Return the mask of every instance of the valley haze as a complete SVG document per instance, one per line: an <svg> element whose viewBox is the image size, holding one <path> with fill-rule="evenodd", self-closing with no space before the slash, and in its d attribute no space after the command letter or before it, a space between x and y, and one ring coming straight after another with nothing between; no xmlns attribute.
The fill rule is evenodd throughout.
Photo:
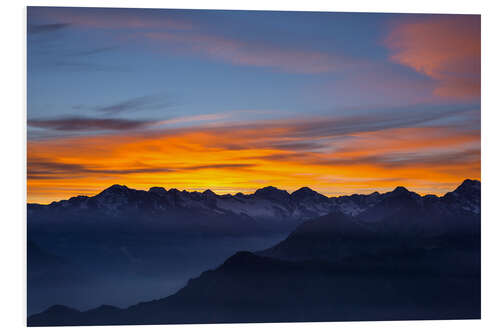
<svg viewBox="0 0 500 333"><path fill-rule="evenodd" d="M56 281L58 288L80 284L94 290L103 288L106 279L131 280L122 287L124 293L132 284L138 292L135 299L138 304L130 307L126 304L101 306L85 311L55 304L28 318L29 326L183 323L360 320L478 318L480 306L480 181L466 180L454 190L441 197L433 195L421 196L400 186L389 192L328 198L306 187L291 193L272 187L265 187L250 195L217 195L208 190L202 193L154 187L146 192L115 184L93 197L76 197L46 205L28 204L28 285L34 296L39 288L49 288ZM148 289L147 277L155 275L166 282L176 276L175 288L157 288L166 298L149 302L143 302L161 296ZM52 247L50 252L40 248L37 243ZM325 297L326 293L339 298L335 301ZM359 287L369 294L355 294ZM437 294L444 300L434 302ZM210 249L215 243L222 247ZM71 261L77 257L78 265Z"/></svg>

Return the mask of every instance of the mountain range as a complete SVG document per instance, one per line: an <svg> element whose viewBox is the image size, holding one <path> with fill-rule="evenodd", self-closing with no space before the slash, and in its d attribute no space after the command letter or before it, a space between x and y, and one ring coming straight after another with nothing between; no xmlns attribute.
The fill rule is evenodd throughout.
<svg viewBox="0 0 500 333"><path fill-rule="evenodd" d="M251 195L219 196L212 193L175 192L158 190L137 191L115 186L94 197L60 202L45 206L33 206L29 209L51 214L91 210L117 217L122 209L130 208L135 213L156 215L159 210L177 210L189 207L200 214L243 215L247 221L289 223L285 216L297 222L286 238L263 250L237 252L214 269L210 269L190 280L177 292L169 296L123 308L105 305L84 312L59 304L28 318L28 326L205 323L329 321L369 320L467 319L480 318L481 289L480 274L481 185L479 181L465 180L457 189L440 197L432 195L421 196L400 186L390 193L327 198L305 187L291 194L274 188L264 188ZM263 210L252 214L249 208L255 205ZM183 199L171 201L180 193Z"/></svg>
<svg viewBox="0 0 500 333"><path fill-rule="evenodd" d="M411 205L443 214L480 214L480 200L476 197L481 185L478 181L466 180L455 190L441 197L433 195L421 196L402 187L383 194L377 192L367 195L356 194L329 198L306 187L300 189L292 193L270 186L259 189L252 194L218 195L208 189L202 193L152 187L147 191L131 189L122 185L114 185L93 196L79 196L45 205L35 204L28 204L28 219L30 229L49 221L52 227L63 227L72 221L71 228L93 226L93 222L102 224L98 227L119 227L127 221L132 221L132 225L128 224L127 228L149 228L169 230L240 233L258 232L273 230L290 231L303 221L336 212L351 216L358 216L363 220L376 220L395 212L390 208L398 204L398 209L407 208Z"/></svg>

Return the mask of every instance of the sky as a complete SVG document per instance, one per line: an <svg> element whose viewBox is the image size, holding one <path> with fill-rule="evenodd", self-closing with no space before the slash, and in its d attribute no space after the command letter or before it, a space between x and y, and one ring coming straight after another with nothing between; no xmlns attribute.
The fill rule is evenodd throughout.
<svg viewBox="0 0 500 333"><path fill-rule="evenodd" d="M217 193L253 193L256 189L271 185L291 192L305 185L328 196L357 193L386 192L400 185L421 194L443 194L454 189L466 178L480 180L480 15L453 15L309 12L191 10L47 7L27 7L27 202L47 203L77 195L93 195L116 183L146 190L154 186L200 191L210 189Z"/></svg>

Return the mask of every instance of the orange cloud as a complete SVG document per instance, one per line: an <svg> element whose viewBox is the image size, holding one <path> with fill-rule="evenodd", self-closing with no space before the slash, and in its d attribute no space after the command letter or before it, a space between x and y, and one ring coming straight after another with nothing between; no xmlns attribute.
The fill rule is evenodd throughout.
<svg viewBox="0 0 500 333"><path fill-rule="evenodd" d="M422 193L442 193L450 190L465 178L480 178L479 133L458 131L452 128L430 127L392 128L369 130L332 131L338 124L327 130L313 123L285 120L233 126L196 127L145 133L55 139L28 142L28 201L33 202L48 202L78 194L93 194L112 184L118 183L145 190L152 186L176 187L181 189L202 190L209 188L218 193L252 192L257 188L267 185L274 185L291 191L303 186L310 186L327 195L389 190L400 184Z"/></svg>
<svg viewBox="0 0 500 333"><path fill-rule="evenodd" d="M436 80L438 84L434 91L434 95L445 98L459 98L464 99L480 97L480 58L481 48L480 15L433 15L422 18L411 20L400 21L395 24L385 42L391 52L391 60L414 69Z"/></svg>

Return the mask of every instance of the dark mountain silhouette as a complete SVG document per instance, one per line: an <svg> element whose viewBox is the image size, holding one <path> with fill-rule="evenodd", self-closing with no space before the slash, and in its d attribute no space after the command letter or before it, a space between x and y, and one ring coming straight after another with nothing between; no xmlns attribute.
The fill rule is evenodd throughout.
<svg viewBox="0 0 500 333"><path fill-rule="evenodd" d="M269 231L290 231L303 221L336 212L352 216L358 216L362 219L375 221L401 210L410 210L424 205L439 209L444 206L446 210L464 211L478 214L480 208L476 193L480 186L478 181L467 180L456 190L442 197L428 196L422 197L401 187L384 194L375 193L368 195L354 195L329 198L305 187L291 193L271 186L259 189L254 194L218 195L209 190L202 193L152 187L149 191L136 190L120 185L113 185L93 197L79 196L45 205L28 204L28 228L35 230L43 230L49 222L51 230L58 229L98 229L157 230L184 232L241 234L258 233Z"/></svg>
<svg viewBox="0 0 500 333"><path fill-rule="evenodd" d="M238 252L214 270L208 270L189 282L174 295L122 309L106 306L83 312L63 306L55 306L28 318L28 326L197 323L273 322L371 320L461 319L480 318L480 182L466 180L456 190L441 197L418 195L398 186L393 192L348 198L363 210L352 215L338 210L302 223L285 240L266 250L255 252ZM325 198L304 188L288 196L272 188L265 188L258 196L293 205L293 198L304 196L315 203L326 202ZM302 197L299 202L307 202ZM345 196L344 203L349 202Z"/></svg>
<svg viewBox="0 0 500 333"><path fill-rule="evenodd" d="M44 307L54 303L48 303L40 296L47 290L59 290L61 286L68 285L82 285L83 282L88 279L88 275L81 270L80 266L72 262L66 258L52 253L41 247L28 237L27 246L27 303L29 312L33 304L40 304L39 308L44 305Z"/></svg>

